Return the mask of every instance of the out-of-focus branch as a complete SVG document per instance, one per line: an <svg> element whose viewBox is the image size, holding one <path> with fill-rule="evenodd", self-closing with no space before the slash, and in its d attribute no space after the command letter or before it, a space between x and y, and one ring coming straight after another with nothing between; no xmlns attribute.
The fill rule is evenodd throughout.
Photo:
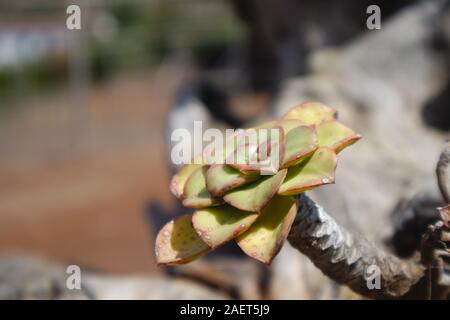
<svg viewBox="0 0 450 320"><path fill-rule="evenodd" d="M448 142L446 146L442 152L436 168L436 172L439 189L446 204L450 204L450 173L449 175L450 167L450 142Z"/></svg>
<svg viewBox="0 0 450 320"><path fill-rule="evenodd" d="M289 234L288 239L292 246L304 254L325 274L337 282L348 286L356 292L366 297L381 299L415 298L446 299L450 298L450 220L449 216L450 190L450 141L442 152L436 168L437 181L441 193L447 206L439 209L443 220L429 227L427 231L423 236L421 248L421 261L403 260L382 250L359 234L349 232L342 227L318 205L304 194L299 196L300 208ZM381 281L379 289L369 285L368 278L373 272L373 266L377 267L380 272Z"/></svg>
<svg viewBox="0 0 450 320"><path fill-rule="evenodd" d="M299 196L300 208L289 234L288 239L292 246L304 254L325 274L337 282L348 286L356 292L366 297L378 299L395 299L407 296L414 298L422 298L410 294L424 276L425 267L418 262L411 260L402 260L395 256L384 251L360 235L351 233L343 228L318 205L307 196L303 194ZM367 277L369 270L373 270L371 266L376 266L380 269L381 284L380 288L371 288L368 284Z"/></svg>
<svg viewBox="0 0 450 320"><path fill-rule="evenodd" d="M423 235L421 247L421 261L426 267L426 280L423 282L426 283L426 298L431 299L450 299L450 229L441 220L436 223L429 226L427 232Z"/></svg>

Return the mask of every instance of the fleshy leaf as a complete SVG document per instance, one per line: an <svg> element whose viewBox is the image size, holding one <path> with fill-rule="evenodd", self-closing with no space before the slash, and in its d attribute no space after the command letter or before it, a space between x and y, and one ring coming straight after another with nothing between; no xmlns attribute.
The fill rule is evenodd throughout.
<svg viewBox="0 0 450 320"><path fill-rule="evenodd" d="M178 199L183 199L183 193L184 187L186 182L193 172L203 166L200 164L185 164L179 171L176 175L174 175L171 181L170 186L170 190L174 196L175 195Z"/></svg>
<svg viewBox="0 0 450 320"><path fill-rule="evenodd" d="M176 218L165 225L160 231L157 236L155 244L155 254L158 265L171 265L187 263L201 256L210 250L209 246L201 240L192 225L192 215L185 215Z"/></svg>
<svg viewBox="0 0 450 320"><path fill-rule="evenodd" d="M192 173L188 179L185 184L183 193L185 198L183 201L183 205L190 208L201 208L216 205L223 203L220 199L214 198L211 196L206 187L205 176L206 178L206 173L209 167L207 166L203 166Z"/></svg>
<svg viewBox="0 0 450 320"><path fill-rule="evenodd" d="M233 153L233 154L228 157L226 163L235 169L245 174L252 174L258 172L260 168L259 164L257 160L258 144L254 143L242 144L238 146Z"/></svg>
<svg viewBox="0 0 450 320"><path fill-rule="evenodd" d="M265 122L260 125L256 126L255 129L268 129L274 127L276 124L277 126L278 121L276 120L273 120Z"/></svg>
<svg viewBox="0 0 450 320"><path fill-rule="evenodd" d="M262 175L273 174L277 173L281 167L285 152L285 132L282 126L277 125L270 129L275 129L276 136L272 137L272 132L270 132L268 137L263 141L259 144L257 154L258 158L260 162L260 171Z"/></svg>
<svg viewBox="0 0 450 320"><path fill-rule="evenodd" d="M322 104L317 102L306 102L295 107L289 111L284 115L282 119L285 120L289 119L300 120L302 123L307 125L318 124L322 122L335 119L337 112L333 109Z"/></svg>
<svg viewBox="0 0 450 320"><path fill-rule="evenodd" d="M244 252L251 257L256 259L264 263L269 264L280 250L289 232L297 212L297 201L292 197L275 196L262 211L256 222L245 232L236 239L237 243Z"/></svg>
<svg viewBox="0 0 450 320"><path fill-rule="evenodd" d="M245 174L254 174L260 172L266 172L274 174L279 170L284 154L284 142L285 136L283 128L277 125L265 131L266 135L262 134L260 130L247 131L247 137L241 139L239 144L232 156L234 161L227 162L234 168ZM274 129L277 136L272 136L272 129Z"/></svg>
<svg viewBox="0 0 450 320"><path fill-rule="evenodd" d="M236 149L237 145L239 145L243 139L243 134L247 131L240 129L235 131L232 135L226 137L224 146L217 149L215 144L211 144L207 145L204 149L203 154L204 163L209 165L218 164L223 164L226 162L227 158L232 156Z"/></svg>
<svg viewBox="0 0 450 320"><path fill-rule="evenodd" d="M315 128L314 126L301 126L294 128L286 135L285 142L285 150L284 159L282 163L282 167L285 168L299 163L303 159L314 152L317 148L317 138Z"/></svg>
<svg viewBox="0 0 450 320"><path fill-rule="evenodd" d="M331 121L323 122L316 127L319 144L320 147L327 147L333 149L337 153L359 140L361 136L357 134L352 130L338 122L334 120Z"/></svg>
<svg viewBox="0 0 450 320"><path fill-rule="evenodd" d="M258 181L235 189L226 194L223 199L229 204L241 210L253 212L260 212L263 208L277 192L280 186L283 182L287 173L287 169L283 169L276 174L276 175L265 177Z"/></svg>
<svg viewBox="0 0 450 320"><path fill-rule="evenodd" d="M290 167L285 180L279 189L277 194L284 195L294 195L319 186L326 184L334 183L334 176L337 162L337 158L335 152L328 148L318 148L312 156L304 160L296 166Z"/></svg>
<svg viewBox="0 0 450 320"><path fill-rule="evenodd" d="M257 171L257 161L258 140L259 142L258 133L258 129L251 128L240 132L234 136L236 136L233 152L227 156L226 160L226 164L228 164L234 168L242 172L251 171L249 172Z"/></svg>
<svg viewBox="0 0 450 320"><path fill-rule="evenodd" d="M259 214L242 211L228 205L223 205L223 206L201 209L196 211L193 216L192 221L194 228L203 241L213 249L236 237L249 228L259 215Z"/></svg>
<svg viewBox="0 0 450 320"><path fill-rule="evenodd" d="M227 165L212 165L207 172L206 177L206 185L209 192L213 197L220 197L228 191L235 188L243 185L250 182L254 181L260 177L257 175L248 175L244 174L237 170Z"/></svg>
<svg viewBox="0 0 450 320"><path fill-rule="evenodd" d="M294 119L288 119L286 120L280 120L278 123L278 125L282 127L284 131L285 135L286 135L293 129L300 126L305 125L302 121Z"/></svg>

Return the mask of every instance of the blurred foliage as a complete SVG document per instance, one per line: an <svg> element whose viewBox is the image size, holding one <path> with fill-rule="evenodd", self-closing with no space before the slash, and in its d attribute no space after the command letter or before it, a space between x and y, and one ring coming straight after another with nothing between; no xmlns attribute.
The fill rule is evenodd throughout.
<svg viewBox="0 0 450 320"><path fill-rule="evenodd" d="M27 84L35 88L39 89L43 89L60 85L65 79L68 73L67 62L65 58L61 56L52 56L54 57L49 57L42 62L38 62L28 65L26 70L24 70L24 74L26 77Z"/></svg>
<svg viewBox="0 0 450 320"><path fill-rule="evenodd" d="M149 4L137 3L113 2L107 6L96 8L91 12L93 18L100 14L108 16L114 25L113 31L106 37L99 36L92 32L87 32L83 43L84 53L86 57L88 71L93 81L101 81L109 78L115 73L145 67L155 67L164 61L168 57L186 57L192 62L204 67L209 66L216 57L222 55L227 48L240 42L244 36L244 29L240 24L230 7L224 2L196 2L158 1ZM37 90L54 87L66 83L69 78L69 56L64 57L47 57L42 61L30 64L22 65L18 68L0 68L0 98L4 98L14 94L18 82L25 84L26 89ZM42 15L43 10L37 8L31 12L38 12ZM54 8L48 8L49 15L54 14ZM21 85L20 90L25 89Z"/></svg>
<svg viewBox="0 0 450 320"><path fill-rule="evenodd" d="M0 97L4 96L14 88L14 71L10 68L6 68L4 69L0 69Z"/></svg>
<svg viewBox="0 0 450 320"><path fill-rule="evenodd" d="M204 3L193 5L189 1L184 4L167 2L161 2L156 5L144 7L140 7L130 4L113 5L109 11L117 21L119 31L112 42L103 43L98 49L106 55L112 51L112 64L117 67L122 68L146 65L153 65L161 63L163 59L172 53L189 53L195 62L204 63L208 50L214 50L218 47L225 48L237 43L243 39L244 31L231 10L220 3L215 3L211 5Z"/></svg>

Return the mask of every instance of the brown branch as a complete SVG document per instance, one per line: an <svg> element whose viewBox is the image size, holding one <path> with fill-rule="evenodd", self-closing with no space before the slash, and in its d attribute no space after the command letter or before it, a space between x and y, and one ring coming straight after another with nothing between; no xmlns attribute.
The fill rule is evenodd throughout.
<svg viewBox="0 0 450 320"><path fill-rule="evenodd" d="M448 207L440 208L443 221L429 227L422 240L421 255L421 261L402 260L394 255L387 253L360 235L351 233L343 228L318 205L304 194L298 196L301 204L288 238L292 246L304 254L325 274L337 282L348 286L357 293L367 297L379 299L420 298L444 299L449 298L450 290L450 235ZM450 142L442 152L436 168L436 172L439 189L446 203L450 203ZM371 290L367 280L369 275L368 271L371 266L379 267L381 279L381 285L379 289L373 288Z"/></svg>
<svg viewBox="0 0 450 320"><path fill-rule="evenodd" d="M450 168L450 141L441 153L440 158L437 164L436 171L437 179L439 188L443 198L446 204L450 204L450 178L449 174Z"/></svg>
<svg viewBox="0 0 450 320"><path fill-rule="evenodd" d="M422 237L421 248L421 258L422 264L426 266L426 296L430 299L450 299L450 293L450 229L441 221L439 221L433 225L430 225L425 233Z"/></svg>
<svg viewBox="0 0 450 320"><path fill-rule="evenodd" d="M292 246L304 254L325 274L337 282L348 286L356 292L366 297L381 299L395 299L403 297L422 298L412 295L411 292L417 290L419 282L424 276L425 267L418 262L410 260L402 260L391 254L385 252L360 235L353 234L343 228L318 205L304 194L298 196L301 204L288 238ZM379 289L369 289L367 282L367 276L368 268L373 265L377 266L381 272L381 285Z"/></svg>

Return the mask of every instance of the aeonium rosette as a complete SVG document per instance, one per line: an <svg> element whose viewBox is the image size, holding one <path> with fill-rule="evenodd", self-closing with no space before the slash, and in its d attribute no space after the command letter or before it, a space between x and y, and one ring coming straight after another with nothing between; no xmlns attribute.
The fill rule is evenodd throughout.
<svg viewBox="0 0 450 320"><path fill-rule="evenodd" d="M247 255L260 261L269 264L280 250L290 230L300 204L294 196L319 186L334 183L337 160L336 154L362 137L337 121L335 110L317 102L308 102L292 108L281 119L269 122L253 129L244 130L235 134L222 150L210 150L207 156L192 164L184 165L172 179L170 189L175 196L180 199L185 207L197 209L193 214L180 216L167 223L160 231L156 239L155 249L158 265L171 265L187 263L233 239Z"/></svg>

